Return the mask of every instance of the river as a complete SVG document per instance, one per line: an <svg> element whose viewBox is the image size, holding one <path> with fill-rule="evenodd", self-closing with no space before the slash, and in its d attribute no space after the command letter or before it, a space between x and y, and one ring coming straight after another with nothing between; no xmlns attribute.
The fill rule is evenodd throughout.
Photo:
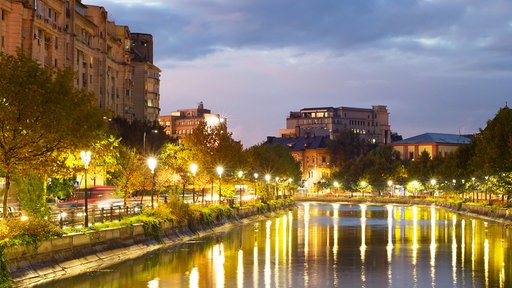
<svg viewBox="0 0 512 288"><path fill-rule="evenodd" d="M80 276L44 284L36 287L78 287L82 288L119 287L287 287L437 287L512 287L512 254L510 229L503 224L470 217L439 208L419 206L353 204L305 202L298 204L298 209L277 217L236 227L227 232L203 237L154 252L143 257L116 265L100 271L90 271Z"/></svg>

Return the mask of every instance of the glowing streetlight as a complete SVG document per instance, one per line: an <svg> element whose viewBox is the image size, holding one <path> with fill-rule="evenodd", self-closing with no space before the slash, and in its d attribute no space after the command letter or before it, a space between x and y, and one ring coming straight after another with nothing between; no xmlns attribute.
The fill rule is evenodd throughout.
<svg viewBox="0 0 512 288"><path fill-rule="evenodd" d="M388 179L387 184L389 186L390 192L390 196L394 195L393 194L393 190L392 185L393 187L393 183L390 179L389 181Z"/></svg>
<svg viewBox="0 0 512 288"><path fill-rule="evenodd" d="M240 198L240 208L242 205L242 187L241 180L243 175L243 171L239 170L241 171L238 171L238 176L240 180L240 186L239 184L240 194L239 192Z"/></svg>
<svg viewBox="0 0 512 288"><path fill-rule="evenodd" d="M81 151L80 155L85 169L85 187L84 200L85 216L84 223L85 227L88 227L88 199L87 182L87 178L88 166L90 162L91 158L91 152L89 151Z"/></svg>
<svg viewBox="0 0 512 288"><path fill-rule="evenodd" d="M435 192L435 186L437 182L436 179L431 179L430 181L431 187L432 185L433 193L432 191L433 195L431 196L434 196Z"/></svg>
<svg viewBox="0 0 512 288"><path fill-rule="evenodd" d="M258 173L254 173L255 182L254 185L254 199L256 198L257 192L257 182L259 175Z"/></svg>
<svg viewBox="0 0 512 288"><path fill-rule="evenodd" d="M157 163L157 162L156 158L152 157L149 157L147 160L147 164L152 174L152 180L151 199L151 208L154 209L154 195L155 177L155 170Z"/></svg>
<svg viewBox="0 0 512 288"><path fill-rule="evenodd" d="M219 205L221 202L221 187L222 183L221 178L222 180L222 174L224 170L222 166L218 166L216 169L217 172L219 176Z"/></svg>
<svg viewBox="0 0 512 288"><path fill-rule="evenodd" d="M362 190L362 195L364 198L365 187L366 189L367 183L364 181L361 182Z"/></svg>
<svg viewBox="0 0 512 288"><path fill-rule="evenodd" d="M193 175L193 183L192 181L193 187L193 202L195 202L195 179L196 173L198 169L198 165L194 163L191 163L189 169L190 167L190 170Z"/></svg>

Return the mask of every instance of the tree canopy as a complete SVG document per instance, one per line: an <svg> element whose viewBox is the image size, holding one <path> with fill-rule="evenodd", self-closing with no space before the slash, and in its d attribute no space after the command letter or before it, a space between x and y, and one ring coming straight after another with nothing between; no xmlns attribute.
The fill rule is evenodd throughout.
<svg viewBox="0 0 512 288"><path fill-rule="evenodd" d="M94 94L75 89L73 85L74 73L71 69L57 70L46 70L28 56L20 52L16 55L0 54L0 164L5 174L6 182L3 204L4 214L7 213L7 203L11 176L24 171L41 169L53 163L58 151L62 151L79 147L87 147L99 137L104 126L103 111L97 106Z"/></svg>

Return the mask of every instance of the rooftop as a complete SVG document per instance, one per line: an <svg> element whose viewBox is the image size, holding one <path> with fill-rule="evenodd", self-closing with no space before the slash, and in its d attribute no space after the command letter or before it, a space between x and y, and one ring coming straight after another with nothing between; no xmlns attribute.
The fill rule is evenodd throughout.
<svg viewBox="0 0 512 288"><path fill-rule="evenodd" d="M435 143L456 144L469 144L471 140L469 137L462 135L455 134L435 133L425 133L420 135L415 136L399 141L392 143L395 144L407 144L430 143Z"/></svg>

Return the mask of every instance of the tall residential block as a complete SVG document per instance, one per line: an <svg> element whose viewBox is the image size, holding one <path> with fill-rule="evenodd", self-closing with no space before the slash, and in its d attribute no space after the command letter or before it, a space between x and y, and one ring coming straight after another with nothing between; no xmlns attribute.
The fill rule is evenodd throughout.
<svg viewBox="0 0 512 288"><path fill-rule="evenodd" d="M286 120L286 129L280 130L280 136L297 137L301 137L306 135L329 136L330 139L334 139L342 130L349 130L360 135L361 139L369 143L378 144L389 144L391 140L390 136L389 114L385 105L376 105L371 108L335 107L328 107L306 108L290 113Z"/></svg>
<svg viewBox="0 0 512 288"><path fill-rule="evenodd" d="M29 54L46 69L72 67L76 74L75 87L84 88L95 93L98 106L107 111L112 111L114 115L131 121L135 119L153 121L158 120L159 95L158 90L160 70L152 62L152 49L150 62L143 67L150 76L146 82L135 83L133 79L140 66L132 64L133 49L132 44L132 34L128 26L117 25L108 19L108 12L104 7L83 4L81 0L35 0L15 1L1 0L0 5L1 12L0 29L0 51L10 54L15 54L17 49ZM134 91L146 91L149 85L151 92L135 94ZM144 86L140 90L137 85ZM144 97L141 101L136 97Z"/></svg>

